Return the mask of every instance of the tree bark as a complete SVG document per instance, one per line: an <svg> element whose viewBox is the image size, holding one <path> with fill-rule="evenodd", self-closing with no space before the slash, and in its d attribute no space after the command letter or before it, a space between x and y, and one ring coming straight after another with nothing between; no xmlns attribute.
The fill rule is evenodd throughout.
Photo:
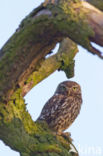
<svg viewBox="0 0 103 156"><path fill-rule="evenodd" d="M99 10L90 4L86 2L82 2L78 0L46 0L45 3L41 4L38 8L32 11L21 23L19 27L13 35L7 42L4 46L0 51L0 138L9 146L13 149L20 152L21 156L39 156L43 155L48 156L69 156L78 155L78 152L72 150L73 146L70 138L56 135L49 129L47 123L38 123L33 121L30 116L26 109L25 102L23 98L31 89L33 87L56 70L63 70L69 78L74 76L74 58L78 50L76 44L79 44L92 53L97 55L101 58L103 58L101 53L91 45L91 41L103 46L103 13ZM46 57L59 41L60 45L58 52L54 55L47 58Z"/></svg>
<svg viewBox="0 0 103 156"><path fill-rule="evenodd" d="M85 0L88 2L93 5L99 9L103 11L103 1L101 0L95 1L97 0Z"/></svg>

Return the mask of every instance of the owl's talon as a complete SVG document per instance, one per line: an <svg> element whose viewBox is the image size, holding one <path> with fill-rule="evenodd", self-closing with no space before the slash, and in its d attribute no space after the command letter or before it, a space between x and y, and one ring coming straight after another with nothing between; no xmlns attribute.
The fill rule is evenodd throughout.
<svg viewBox="0 0 103 156"><path fill-rule="evenodd" d="M63 133L64 136L71 137L71 133L70 132L67 132Z"/></svg>
<svg viewBox="0 0 103 156"><path fill-rule="evenodd" d="M66 133L62 133L62 135L63 137L71 142L74 140L71 138L71 133L69 132L64 132Z"/></svg>

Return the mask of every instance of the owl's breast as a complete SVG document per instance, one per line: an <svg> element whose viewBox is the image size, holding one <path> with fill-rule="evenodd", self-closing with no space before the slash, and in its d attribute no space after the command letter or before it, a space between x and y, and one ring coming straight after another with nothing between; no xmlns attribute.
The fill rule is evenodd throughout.
<svg viewBox="0 0 103 156"><path fill-rule="evenodd" d="M66 96L62 97L62 99L60 105L59 104L57 111L56 109L55 115L51 117L52 119L50 123L49 124L51 128L58 132L58 131L60 132L61 130L61 132L68 128L73 122L75 120L79 113L81 108L82 100L78 98L72 96L66 97L68 96Z"/></svg>

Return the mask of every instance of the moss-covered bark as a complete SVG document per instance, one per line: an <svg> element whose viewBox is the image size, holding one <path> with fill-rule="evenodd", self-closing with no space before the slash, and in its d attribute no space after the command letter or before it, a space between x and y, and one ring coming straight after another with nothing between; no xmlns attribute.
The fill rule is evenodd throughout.
<svg viewBox="0 0 103 156"><path fill-rule="evenodd" d="M57 54L54 55L49 57L50 58L44 59L41 61L37 70L33 72L25 82L25 84L22 89L22 94L23 96L34 86L45 78L47 77L56 70L57 70L61 71L60 70L64 71L67 77L70 78L74 76L74 66L75 62L74 61L74 57L78 51L77 45L68 38L65 38L60 44L59 50L58 50Z"/></svg>
<svg viewBox="0 0 103 156"><path fill-rule="evenodd" d="M58 1L58 5L52 4L51 4L46 5L48 6L42 5L37 9L33 11L30 15L23 20L20 26L16 31L15 33L4 46L1 50L0 53L1 58L0 61L0 96L4 95L5 93L5 96L11 95L14 90L16 85L21 86L25 85L25 82L29 76L32 72L38 70L39 67L41 63L41 60L44 60L45 55L47 54L53 49L57 42L60 42L64 37L68 37L70 38L77 43L80 44L94 54L96 54L100 57L102 58L102 55L97 50L92 47L90 43L90 39L95 42L101 45L103 44L103 27L102 22L98 22L98 18L103 17L103 14L94 9L94 11L89 4L89 10L87 3L82 2L78 1L65 0L63 1ZM97 15L97 18L95 18L91 15L93 14ZM12 73L15 72L15 74ZM95 21L95 26L94 24Z"/></svg>
<svg viewBox="0 0 103 156"><path fill-rule="evenodd" d="M47 0L47 1L35 10L33 10L31 14L24 19L17 30L0 51L0 138L8 145L13 149L20 152L21 156L62 156L68 156L79 155L75 152L71 152L71 146L72 142L70 138L65 138L62 136L56 136L48 127L45 123L37 123L32 120L30 115L26 109L26 105L23 96L33 87L56 70L63 70L66 74L68 78L74 76L74 57L78 51L75 42L81 45L95 54L101 57L101 54L91 46L90 41L93 41L103 46L103 23L98 20L103 14L89 5L89 10L88 7L88 3L81 2L78 0L59 0L51 1ZM59 41L60 47L58 53L48 58L45 57L55 46ZM98 15L96 21L92 15L94 14ZM72 40L68 39L71 38Z"/></svg>
<svg viewBox="0 0 103 156"><path fill-rule="evenodd" d="M21 89L18 89L11 97L9 100L9 102L7 103L0 102L0 139L1 139L8 145L13 149L20 152L21 155L25 155L32 156L36 155L37 156L41 155L50 156L48 155L55 156L53 155L60 156L71 156L74 154L70 152L71 146L70 148L71 140L70 138L65 138L61 136L58 136L52 133L53 132L49 129L47 124L43 122L39 123L34 122L31 118L28 112L27 112L25 103L23 98L21 94Z"/></svg>
<svg viewBox="0 0 103 156"><path fill-rule="evenodd" d="M93 5L97 8L103 11L103 0L85 0L88 2Z"/></svg>

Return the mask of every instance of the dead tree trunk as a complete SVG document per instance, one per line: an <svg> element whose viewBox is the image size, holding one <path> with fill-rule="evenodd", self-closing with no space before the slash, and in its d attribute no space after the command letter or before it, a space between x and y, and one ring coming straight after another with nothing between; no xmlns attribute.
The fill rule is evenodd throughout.
<svg viewBox="0 0 103 156"><path fill-rule="evenodd" d="M95 0L87 0L92 4L97 6L100 10L96 9L95 7L88 3L83 1L75 0L46 0L45 3L41 4L38 8L32 11L21 23L19 27L13 35L7 42L4 46L0 51L0 138L9 146L16 151L20 152L21 156L62 156L73 156L79 155L75 152L72 152L71 147L72 142L69 139L54 135L48 127L46 123L37 123L32 120L26 108L25 103L23 96L27 94L30 90L33 87L56 70L63 70L66 74L68 78L74 76L74 57L78 51L76 44L79 44L85 48L92 53L97 55L101 58L103 58L101 53L91 45L91 41L103 46L103 15L102 10L95 2ZM55 46L59 41L60 47L56 54L46 59L45 57ZM101 0L99 0L101 3L102 4Z"/></svg>

